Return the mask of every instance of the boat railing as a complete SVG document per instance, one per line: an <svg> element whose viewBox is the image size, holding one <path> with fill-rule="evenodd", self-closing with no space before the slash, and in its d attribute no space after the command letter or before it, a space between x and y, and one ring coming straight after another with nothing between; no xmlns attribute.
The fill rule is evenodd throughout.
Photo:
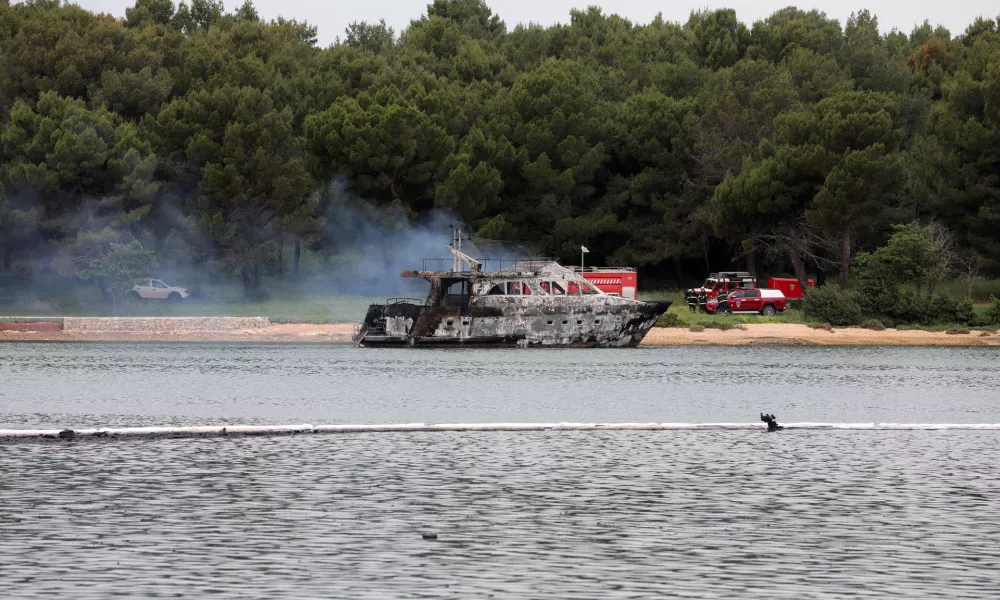
<svg viewBox="0 0 1000 600"><path fill-rule="evenodd" d="M517 272L533 272L540 271L552 262L551 260L519 260L510 265L510 269L499 269L502 270L509 270Z"/></svg>
<svg viewBox="0 0 1000 600"><path fill-rule="evenodd" d="M419 299L411 298L389 298L386 302L387 305L404 304L411 304L422 305L424 301Z"/></svg>
<svg viewBox="0 0 1000 600"><path fill-rule="evenodd" d="M575 266L570 268L575 272L580 273L606 273L629 272L636 272L635 267L583 267Z"/></svg>
<svg viewBox="0 0 1000 600"><path fill-rule="evenodd" d="M422 271L433 272L443 272L447 273L460 272L466 272L470 271L469 267L464 261L457 261L453 258L426 258L422 259ZM456 261L457 263L457 271L456 268Z"/></svg>
<svg viewBox="0 0 1000 600"><path fill-rule="evenodd" d="M533 272L539 270L552 261L548 259L538 260L510 259L476 258L483 265L482 272L508 271L521 272ZM452 273L455 266L453 258L424 258L422 262L422 270ZM468 272L470 268L464 263L459 261L457 272Z"/></svg>

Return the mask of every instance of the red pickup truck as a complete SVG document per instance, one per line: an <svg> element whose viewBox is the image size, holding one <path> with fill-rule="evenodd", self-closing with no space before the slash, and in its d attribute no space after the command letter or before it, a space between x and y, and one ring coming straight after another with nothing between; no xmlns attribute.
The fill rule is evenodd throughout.
<svg viewBox="0 0 1000 600"><path fill-rule="evenodd" d="M730 313L757 313L767 316L772 316L785 310L787 301L784 295L780 290L768 289L749 289L735 291L729 295L728 302Z"/></svg>

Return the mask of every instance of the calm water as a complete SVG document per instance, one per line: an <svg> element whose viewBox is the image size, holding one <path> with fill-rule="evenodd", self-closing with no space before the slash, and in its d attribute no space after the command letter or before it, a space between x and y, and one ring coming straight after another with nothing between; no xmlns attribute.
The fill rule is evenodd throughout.
<svg viewBox="0 0 1000 600"><path fill-rule="evenodd" d="M415 351L356 349L351 346L74 344L1 344L0 349L0 427L245 423L538 422L664 422L755 421L760 411L772 411L783 421L884 422L1000 422L1000 348L826 348L708 347L605 350L489 350Z"/></svg>
<svg viewBox="0 0 1000 600"><path fill-rule="evenodd" d="M1000 431L863 431L715 432L682 431L387 434L210 439L88 440L0 444L0 588L8 598L215 597L226 598L516 598L736 597L741 598L905 597L994 598L1000 596ZM0 344L0 427L222 423L295 423L554 421L751 421L764 409L788 421L1000 422L1000 351L993 349L893 349L673 348L614 351L372 351L340 346L125 345ZM437 532L438 541L422 540L422 532Z"/></svg>

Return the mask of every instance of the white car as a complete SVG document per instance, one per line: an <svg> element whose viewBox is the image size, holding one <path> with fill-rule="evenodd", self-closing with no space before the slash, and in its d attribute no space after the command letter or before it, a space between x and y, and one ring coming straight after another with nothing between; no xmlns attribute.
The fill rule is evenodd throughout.
<svg viewBox="0 0 1000 600"><path fill-rule="evenodd" d="M178 287L170 286L159 280L152 279L148 280L144 280L139 284L134 286L129 295L134 299L161 299L178 302L187 298L191 295L187 289Z"/></svg>

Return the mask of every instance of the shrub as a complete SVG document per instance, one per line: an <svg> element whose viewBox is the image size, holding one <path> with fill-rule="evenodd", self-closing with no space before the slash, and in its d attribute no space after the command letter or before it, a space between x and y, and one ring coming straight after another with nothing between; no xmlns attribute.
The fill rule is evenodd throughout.
<svg viewBox="0 0 1000 600"><path fill-rule="evenodd" d="M905 323L915 323L923 325L930 325L934 323L945 324L958 324L967 325L971 324L977 319L972 305L966 298L957 302L946 296L937 296L929 301L916 294L905 294L900 297L891 315L898 321Z"/></svg>
<svg viewBox="0 0 1000 600"><path fill-rule="evenodd" d="M824 321L836 326L858 325L862 318L862 312L856 297L851 294L844 293L832 286L827 285L813 290L808 293L803 301L803 309L806 316Z"/></svg>
<svg viewBox="0 0 1000 600"><path fill-rule="evenodd" d="M969 334L970 330L965 327L951 327L946 330L946 334L956 335L960 335Z"/></svg>
<svg viewBox="0 0 1000 600"><path fill-rule="evenodd" d="M980 337L988 337L992 335L991 332L986 331L982 331L980 334Z"/></svg>
<svg viewBox="0 0 1000 600"><path fill-rule="evenodd" d="M929 303L927 309L927 316L932 322L962 324L969 324L975 317L974 310L970 302L966 299L957 302L945 296L936 296Z"/></svg>
<svg viewBox="0 0 1000 600"><path fill-rule="evenodd" d="M894 306L888 310L892 316L898 323L930 325L933 320L928 309L928 304L915 294L901 294L898 298Z"/></svg>
<svg viewBox="0 0 1000 600"><path fill-rule="evenodd" d="M862 327L875 331L884 331L886 328L884 324L880 320L872 319L867 319L862 325Z"/></svg>
<svg viewBox="0 0 1000 600"><path fill-rule="evenodd" d="M989 323L995 325L1000 325L1000 299L992 295L990 297L991 305L986 312L986 318Z"/></svg>
<svg viewBox="0 0 1000 600"><path fill-rule="evenodd" d="M958 320L955 322L969 324L977 318L973 304L966 298L961 298L956 305L956 316Z"/></svg>
<svg viewBox="0 0 1000 600"><path fill-rule="evenodd" d="M666 313L657 321L656 326L659 327L664 327L668 328L673 327L681 327L682 325L680 317L676 314L672 313Z"/></svg>
<svg viewBox="0 0 1000 600"><path fill-rule="evenodd" d="M864 283L857 297L858 305L862 314L867 315L896 317L901 311L905 314L908 307L907 301L912 298L900 295L897 290Z"/></svg>
<svg viewBox="0 0 1000 600"><path fill-rule="evenodd" d="M704 325L696 324L689 327L690 332L696 332L694 333L703 332L705 329Z"/></svg>
<svg viewBox="0 0 1000 600"><path fill-rule="evenodd" d="M822 329L829 332L833 333L833 326L827 322L822 323L812 323L807 326L813 329Z"/></svg>
<svg viewBox="0 0 1000 600"><path fill-rule="evenodd" d="M986 328L990 327L989 320L985 314L981 315L976 315L973 320L969 322L969 325L975 328Z"/></svg>

